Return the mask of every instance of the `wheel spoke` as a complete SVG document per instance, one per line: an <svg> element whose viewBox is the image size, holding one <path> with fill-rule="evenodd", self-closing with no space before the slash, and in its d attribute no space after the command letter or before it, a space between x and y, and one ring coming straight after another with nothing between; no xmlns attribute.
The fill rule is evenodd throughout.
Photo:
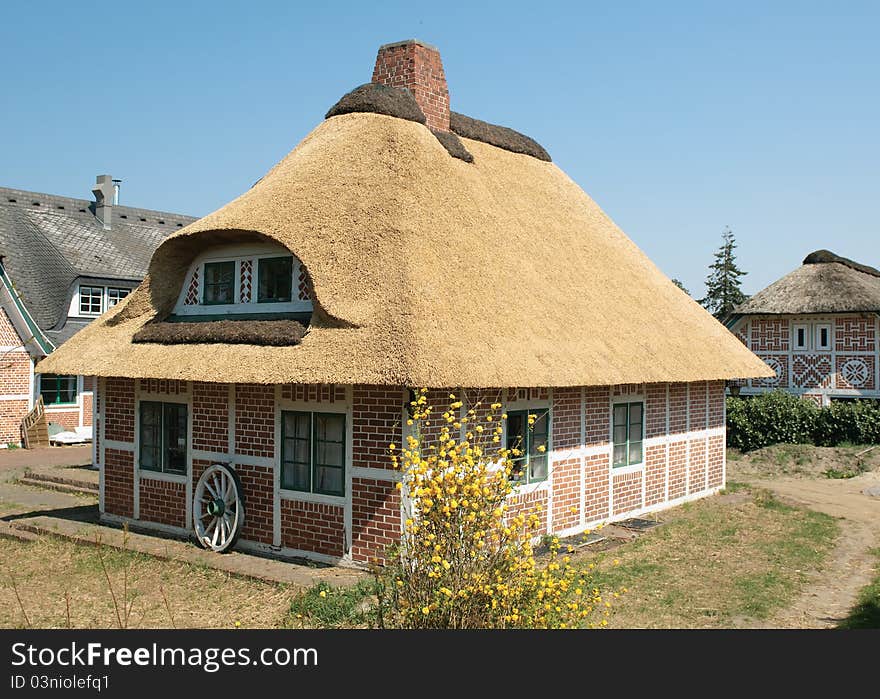
<svg viewBox="0 0 880 699"><path fill-rule="evenodd" d="M214 515L210 515L212 514L206 512L206 513L201 515L198 519L203 520L209 517L211 517Z"/></svg>
<svg viewBox="0 0 880 699"><path fill-rule="evenodd" d="M218 541L218 535L219 537L221 527L217 525L214 529L214 533L212 539L211 546L216 548ZM219 520L215 520L215 523L219 523Z"/></svg>
<svg viewBox="0 0 880 699"><path fill-rule="evenodd" d="M208 492L215 498L217 497L217 493L209 482L206 480L204 484Z"/></svg>

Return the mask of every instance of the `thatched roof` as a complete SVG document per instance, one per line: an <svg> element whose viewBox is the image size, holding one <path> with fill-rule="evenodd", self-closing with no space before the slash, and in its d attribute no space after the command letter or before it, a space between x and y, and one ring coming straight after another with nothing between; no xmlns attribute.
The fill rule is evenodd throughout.
<svg viewBox="0 0 880 699"><path fill-rule="evenodd" d="M737 315L766 314L810 314L852 312L880 312L880 271L825 250L810 253L804 260L803 265L759 292L735 310Z"/></svg>
<svg viewBox="0 0 880 699"><path fill-rule="evenodd" d="M133 335L132 341L136 343L187 344L239 344L273 346L290 346L299 344L305 333L305 328L295 320L221 320L209 322L150 322Z"/></svg>
<svg viewBox="0 0 880 699"><path fill-rule="evenodd" d="M38 365L41 372L232 382L356 383L472 387L599 385L772 376L772 372L719 323L668 280L579 187L552 163L463 137L464 145L474 157L472 164L451 157L424 124L373 113L347 113L325 120L248 192L165 241L154 254L146 280L137 291ZM315 307L308 333L297 346L132 343L133 336L148 322L171 312L191 261L209 245L265 238L288 247L304 264L313 280Z"/></svg>

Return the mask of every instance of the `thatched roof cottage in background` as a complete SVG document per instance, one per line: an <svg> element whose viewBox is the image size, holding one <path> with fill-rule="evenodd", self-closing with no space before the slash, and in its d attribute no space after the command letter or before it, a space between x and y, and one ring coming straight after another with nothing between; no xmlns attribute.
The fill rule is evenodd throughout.
<svg viewBox="0 0 880 699"><path fill-rule="evenodd" d="M825 250L819 250L808 255L801 266L756 294L738 308L727 322L729 328L774 370L775 376L739 383L742 394L754 394L769 390L782 389L811 399L820 405L827 405L830 401L880 397L880 358L877 353L880 334L880 271Z"/></svg>
<svg viewBox="0 0 880 699"><path fill-rule="evenodd" d="M212 549L228 548L241 533L241 547L357 565L379 555L401 533L401 506L387 444L400 441L411 389L427 385L439 401L453 389L469 403L491 394L509 413L505 438L525 444L514 506L543 505L544 531L570 534L601 521L623 518L715 492L725 484L724 381L769 375L765 365L660 272L534 140L514 131L452 112L441 57L434 47L412 40L380 47L371 81L341 98L324 121L247 193L167 239L153 255L147 277L137 291L39 367L44 371L83 372L98 375L103 517L117 521L134 520L179 533L190 531ZM541 415L534 430L524 427L528 411ZM212 505L211 485L230 497Z"/></svg>

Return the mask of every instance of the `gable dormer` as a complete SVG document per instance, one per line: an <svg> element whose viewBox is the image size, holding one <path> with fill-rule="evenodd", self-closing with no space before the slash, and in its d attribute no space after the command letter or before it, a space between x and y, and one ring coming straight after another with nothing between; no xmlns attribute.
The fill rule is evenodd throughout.
<svg viewBox="0 0 880 699"><path fill-rule="evenodd" d="M191 322L215 320L258 319L293 319L307 324L313 310L311 284L304 266L289 250L280 245L268 243L222 245L210 248L198 255L191 264L181 288L170 320L184 320Z"/></svg>

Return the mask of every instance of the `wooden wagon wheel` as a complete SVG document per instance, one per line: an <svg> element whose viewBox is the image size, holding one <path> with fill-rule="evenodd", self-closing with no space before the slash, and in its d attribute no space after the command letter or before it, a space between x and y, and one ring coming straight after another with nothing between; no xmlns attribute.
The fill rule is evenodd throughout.
<svg viewBox="0 0 880 699"><path fill-rule="evenodd" d="M243 490L238 476L232 468L224 464L213 464L203 472L196 486L193 503L193 523L198 543L205 548L218 552L228 551L234 546L241 532L245 516Z"/></svg>

